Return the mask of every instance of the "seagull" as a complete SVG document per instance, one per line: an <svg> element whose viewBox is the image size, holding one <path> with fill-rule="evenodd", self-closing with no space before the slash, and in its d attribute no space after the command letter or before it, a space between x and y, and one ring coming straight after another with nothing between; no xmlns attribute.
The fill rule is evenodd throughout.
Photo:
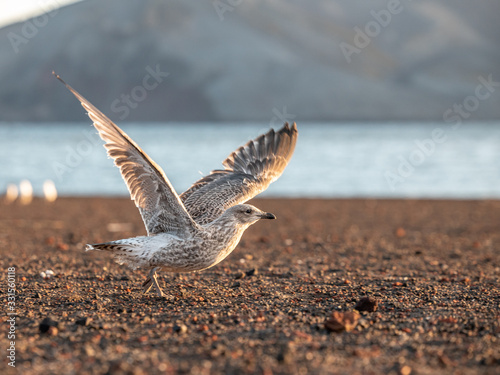
<svg viewBox="0 0 500 375"><path fill-rule="evenodd" d="M226 258L237 246L245 230L261 219L276 219L275 215L261 210L245 202L267 189L269 185L280 177L292 157L298 136L297 125L285 123L278 131L272 129L235 150L222 163L225 169L216 169L197 181L187 190L179 196L162 169L121 129L91 103L53 72L54 76L65 85L79 101L89 116L103 141L108 155L119 169L133 200L138 208L147 231L147 236L141 236L102 243L86 245L86 250L109 251L118 263L127 265L134 270L140 268L150 270L142 291L147 294L153 286L160 297L164 295L158 283L157 271L178 272L200 271L214 266Z"/></svg>

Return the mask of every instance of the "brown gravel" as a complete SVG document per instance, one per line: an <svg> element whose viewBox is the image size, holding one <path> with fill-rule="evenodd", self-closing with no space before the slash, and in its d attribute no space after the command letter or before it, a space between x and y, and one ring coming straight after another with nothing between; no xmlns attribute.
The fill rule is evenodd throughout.
<svg viewBox="0 0 500 375"><path fill-rule="evenodd" d="M153 294L143 295L140 290L146 272L134 272L113 262L109 254L83 251L84 244L145 234L142 222L132 202L127 199L84 199L62 198L51 204L38 200L27 206L0 204L1 291L6 302L7 267L16 267L16 370L8 368L6 356L1 373L44 374L170 374L247 373L270 374L500 374L500 201L342 200L254 200L259 208L277 214L278 220L258 223L249 229L232 255L218 266L200 273L186 274L160 274L160 282L167 297L159 298ZM328 332L324 323L333 316L354 316L354 308L364 297L377 302L375 312L362 311L352 331ZM4 314L2 339L4 352L8 349L6 338L9 326Z"/></svg>

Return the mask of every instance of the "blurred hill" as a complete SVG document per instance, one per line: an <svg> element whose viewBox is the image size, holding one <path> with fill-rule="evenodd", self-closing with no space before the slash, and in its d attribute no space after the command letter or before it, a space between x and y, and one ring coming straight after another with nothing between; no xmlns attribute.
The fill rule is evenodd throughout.
<svg viewBox="0 0 500 375"><path fill-rule="evenodd" d="M498 0L401 1L399 11L389 12L388 1L294 0L193 1L181 0L162 1L158 0L87 0L41 16L30 21L10 25L0 30L0 121L83 120L81 107L50 73L54 70L113 119L129 121L185 121L208 120L216 121L251 120L269 122L278 112L296 115L296 120L442 120L446 110L475 92L480 76L500 82L500 24L497 20L500 9ZM500 119L499 93L494 91L491 98L481 100L469 118L476 120ZM347 44L358 49L346 57L345 49ZM361 37L359 30L374 37Z"/></svg>

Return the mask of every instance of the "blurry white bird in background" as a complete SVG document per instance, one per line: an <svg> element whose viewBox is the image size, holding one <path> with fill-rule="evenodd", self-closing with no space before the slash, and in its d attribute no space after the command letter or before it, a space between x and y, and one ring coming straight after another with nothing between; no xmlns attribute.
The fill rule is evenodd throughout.
<svg viewBox="0 0 500 375"><path fill-rule="evenodd" d="M11 203L15 201L18 198L19 194L19 190L16 184L8 184L4 198L4 199L6 202L7 203Z"/></svg>
<svg viewBox="0 0 500 375"><path fill-rule="evenodd" d="M25 179L21 181L19 188L20 194L20 203L24 205L27 205L31 203L33 198L33 190L32 185L30 181Z"/></svg>
<svg viewBox="0 0 500 375"><path fill-rule="evenodd" d="M43 191L44 197L47 202L54 202L57 198L57 190L55 185L53 181L51 180L45 180L44 184L43 185Z"/></svg>

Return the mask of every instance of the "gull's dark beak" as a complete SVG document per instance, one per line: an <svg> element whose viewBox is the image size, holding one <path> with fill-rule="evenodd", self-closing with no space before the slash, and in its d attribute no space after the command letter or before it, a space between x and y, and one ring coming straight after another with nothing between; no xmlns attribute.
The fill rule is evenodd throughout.
<svg viewBox="0 0 500 375"><path fill-rule="evenodd" d="M261 216L262 219L276 219L276 216L274 214L270 213L263 213Z"/></svg>

